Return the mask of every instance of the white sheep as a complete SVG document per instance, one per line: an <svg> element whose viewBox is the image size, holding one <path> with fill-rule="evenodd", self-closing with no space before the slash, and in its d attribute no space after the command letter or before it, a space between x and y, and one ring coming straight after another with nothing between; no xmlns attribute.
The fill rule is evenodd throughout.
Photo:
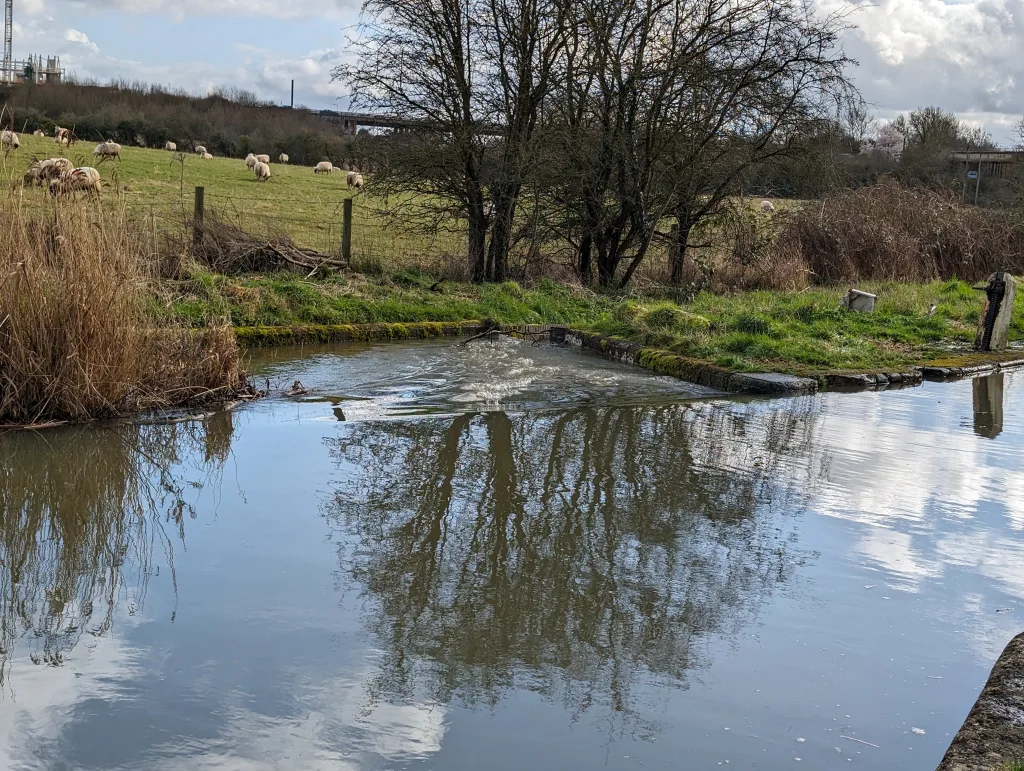
<svg viewBox="0 0 1024 771"><path fill-rule="evenodd" d="M270 165L270 156L265 154L261 154L256 156L256 160L262 163Z"/></svg>
<svg viewBox="0 0 1024 771"><path fill-rule="evenodd" d="M214 156L208 152L204 152L202 156L203 160L211 160L215 157Z"/></svg>
<svg viewBox="0 0 1024 771"><path fill-rule="evenodd" d="M109 140L98 145L94 150L93 154L95 158L99 158L101 162L108 158L114 158L120 161L121 145L115 142Z"/></svg>
<svg viewBox="0 0 1024 771"><path fill-rule="evenodd" d="M760 205L760 208L763 213L775 213L776 209L773 203L767 200L763 200Z"/></svg>
<svg viewBox="0 0 1024 771"><path fill-rule="evenodd" d="M253 170L258 161L255 155L249 152L245 160L248 170Z"/></svg>
<svg viewBox="0 0 1024 771"><path fill-rule="evenodd" d="M288 164L289 162L289 156L286 154L282 153L279 157L279 162L282 164Z"/></svg>
<svg viewBox="0 0 1024 771"><path fill-rule="evenodd" d="M13 150L17 150L20 146L20 140L17 134L12 130L3 130L0 134L0 147L6 152Z"/></svg>
<svg viewBox="0 0 1024 771"><path fill-rule="evenodd" d="M165 144L164 148L166 151L175 152L177 151L177 147L176 143L168 141Z"/></svg>
<svg viewBox="0 0 1024 771"><path fill-rule="evenodd" d="M80 167L64 173L59 177L51 180L49 186L50 195L54 197L69 195L77 191L83 191L89 194L99 196L101 192L101 178L99 172L93 167Z"/></svg>
<svg viewBox="0 0 1024 771"><path fill-rule="evenodd" d="M262 161L257 163L254 169L257 181L265 182L271 177L270 165Z"/></svg>
<svg viewBox="0 0 1024 771"><path fill-rule="evenodd" d="M43 183L59 177L73 168L71 162L65 158L51 158L43 160L38 160L32 163L25 175L23 180L25 185L43 185Z"/></svg>
<svg viewBox="0 0 1024 771"><path fill-rule="evenodd" d="M357 190L361 190L364 184L364 181L362 175L354 171L347 174L347 183L348 187L353 188Z"/></svg>
<svg viewBox="0 0 1024 771"><path fill-rule="evenodd" d="M36 129L32 134L36 137L45 137L45 132L41 129Z"/></svg>
<svg viewBox="0 0 1024 771"><path fill-rule="evenodd" d="M207 150L204 146L200 145L195 147L195 154L202 156L207 154Z"/></svg>
<svg viewBox="0 0 1024 771"><path fill-rule="evenodd" d="M325 173L330 175L334 169L333 164L329 161L322 161L317 164L314 168L314 173L317 174Z"/></svg>
<svg viewBox="0 0 1024 771"><path fill-rule="evenodd" d="M70 130L62 127L56 126L54 136L56 144L65 145L70 145Z"/></svg>

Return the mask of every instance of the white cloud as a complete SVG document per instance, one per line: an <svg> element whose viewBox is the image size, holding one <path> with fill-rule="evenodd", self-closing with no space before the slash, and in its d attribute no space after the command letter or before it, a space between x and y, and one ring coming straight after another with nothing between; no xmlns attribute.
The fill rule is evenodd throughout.
<svg viewBox="0 0 1024 771"><path fill-rule="evenodd" d="M64 34L64 39L70 42L82 45L94 52L98 52L99 50L98 46L90 41L87 35L83 32L69 27Z"/></svg>
<svg viewBox="0 0 1024 771"><path fill-rule="evenodd" d="M854 75L866 99L875 104L884 118L922 106L939 105L967 119L983 123L999 140L1007 141L1011 126L1024 110L1024 0L965 0L951 4L932 0L876 0L870 4L856 0L816 0L824 11L848 11L848 21L857 26L844 39L848 52L861 62Z"/></svg>
<svg viewBox="0 0 1024 771"><path fill-rule="evenodd" d="M93 0L88 4L92 8L103 8L137 14L167 13L178 20L187 17L216 15L240 17L268 16L285 19L292 18L335 18L358 11L360 5L359 0L328 0L316 3L296 2L292 0Z"/></svg>

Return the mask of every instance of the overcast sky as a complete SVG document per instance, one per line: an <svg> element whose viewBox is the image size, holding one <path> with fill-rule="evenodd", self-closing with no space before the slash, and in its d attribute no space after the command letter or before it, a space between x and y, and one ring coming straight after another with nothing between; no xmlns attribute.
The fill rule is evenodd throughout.
<svg viewBox="0 0 1024 771"><path fill-rule="evenodd" d="M346 30L357 21L360 0L15 0L15 58L22 58L29 53L60 54L66 69L105 81L115 76L162 83L201 93L220 85L233 85L252 90L265 99L287 104L290 79L296 79L296 103L312 107L338 107L345 88L330 82L330 69L344 56ZM918 106L939 105L986 127L1000 143L1010 144L1013 126L1024 112L1024 0L813 0L826 12L844 11L855 28L846 36L846 51L861 63L852 75L879 117L885 119Z"/></svg>

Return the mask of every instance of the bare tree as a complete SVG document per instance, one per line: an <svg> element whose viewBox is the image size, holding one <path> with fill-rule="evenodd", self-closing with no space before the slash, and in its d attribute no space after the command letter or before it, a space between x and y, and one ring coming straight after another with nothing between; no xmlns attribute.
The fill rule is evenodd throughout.
<svg viewBox="0 0 1024 771"><path fill-rule="evenodd" d="M585 0L578 4L561 84L555 89L559 111L551 122L553 168L549 174L551 207L562 222L565 238L578 245L578 269L586 281L596 258L599 283L625 285L647 255L664 217L676 218L673 276L677 281L694 227L717 212L722 202L740 189L744 174L754 166L797 152L798 140L836 111L837 100L853 91L844 73L849 62L837 45L843 26L841 16L820 17L802 0Z"/></svg>
<svg viewBox="0 0 1024 771"><path fill-rule="evenodd" d="M543 100L565 36L564 3L547 0L443 0L411 3L404 0L368 0L363 9L368 21L357 45L358 63L337 68L332 75L350 84L357 104L406 119L414 130L396 140L379 164L375 185L395 203L393 210L406 221L434 229L456 220L468 224L468 259L473 280L505 280L518 203Z"/></svg>
<svg viewBox="0 0 1024 771"><path fill-rule="evenodd" d="M357 64L337 67L331 77L346 81L352 89L355 104L402 118L420 126L417 132L401 137L384 159L378 159L375 183L385 197L398 200L395 210L411 224L437 229L457 217L468 224L468 256L473 278L482 278L489 218L485 206L483 177L485 109L475 82L482 66L480 49L474 42L480 8L470 0L438 0L434 2L404 2L400 0L368 0L363 9L368 20L356 45Z"/></svg>

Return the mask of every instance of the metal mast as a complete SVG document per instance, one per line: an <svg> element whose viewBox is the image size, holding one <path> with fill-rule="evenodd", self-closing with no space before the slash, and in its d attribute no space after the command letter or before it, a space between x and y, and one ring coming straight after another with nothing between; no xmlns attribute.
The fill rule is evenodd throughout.
<svg viewBox="0 0 1024 771"><path fill-rule="evenodd" d="M0 81L13 80L12 66L13 58L12 47L13 49L13 0L5 0L4 49L2 71L0 71Z"/></svg>

